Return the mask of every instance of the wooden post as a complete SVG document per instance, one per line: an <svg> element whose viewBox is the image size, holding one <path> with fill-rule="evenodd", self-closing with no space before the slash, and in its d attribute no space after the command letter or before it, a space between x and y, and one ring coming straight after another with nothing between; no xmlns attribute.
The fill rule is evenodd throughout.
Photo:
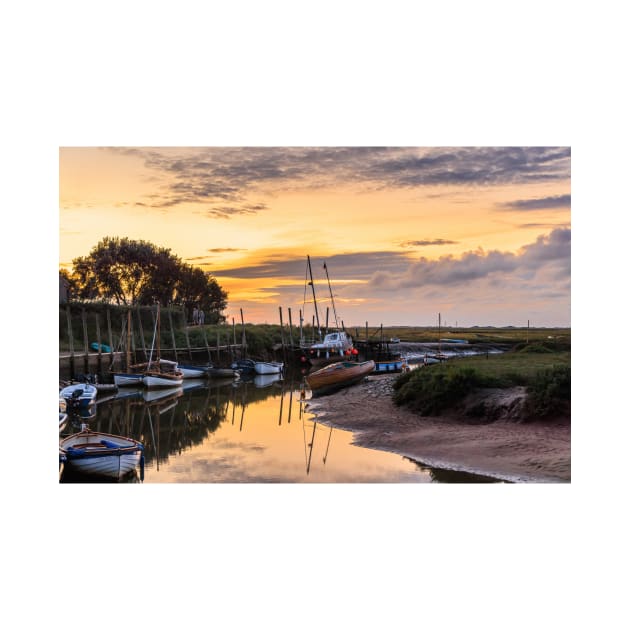
<svg viewBox="0 0 630 630"><path fill-rule="evenodd" d="M189 336L188 331L188 324L187 315L185 310L184 308L183 315L184 331L185 335L187 348L188 350L189 358L192 358L192 353L191 349Z"/></svg>
<svg viewBox="0 0 630 630"><path fill-rule="evenodd" d="M365 324L366 338L366 344L368 340L368 323L367 320Z"/></svg>
<svg viewBox="0 0 630 630"><path fill-rule="evenodd" d="M283 307L279 306L280 326L281 341L283 356L284 361L286 362L286 352L284 334L284 328L283 321L282 308Z"/></svg>
<svg viewBox="0 0 630 630"><path fill-rule="evenodd" d="M74 344L72 326L72 318L69 305L66 306L67 322L69 339L70 355L70 374L71 379L74 373Z"/></svg>
<svg viewBox="0 0 630 630"><path fill-rule="evenodd" d="M290 344L292 348L294 347L294 343L292 333L292 316L291 309L292 308L288 307L289 327L289 338Z"/></svg>
<svg viewBox="0 0 630 630"><path fill-rule="evenodd" d="M303 316L302 311L303 310L299 309L299 320L300 340L300 346L304 346L303 325Z"/></svg>
<svg viewBox="0 0 630 630"><path fill-rule="evenodd" d="M110 369L113 364L115 359L113 338L112 334L110 310L108 306L106 309L106 318L108 330L108 337L110 349Z"/></svg>
<svg viewBox="0 0 630 630"><path fill-rule="evenodd" d="M210 349L207 338L205 328L205 326L202 326L202 334L204 338L204 343L205 343L208 355L208 363L210 366L211 362L211 356Z"/></svg>
<svg viewBox="0 0 630 630"><path fill-rule="evenodd" d="M216 349L217 355L217 365L220 365L220 331L218 327L217 328L217 333L216 331L217 337L217 345Z"/></svg>
<svg viewBox="0 0 630 630"><path fill-rule="evenodd" d="M97 339L98 351L97 366L98 364L98 373L102 372L101 371L102 353L101 346L100 323L100 315L97 313L95 313L96 335Z"/></svg>
<svg viewBox="0 0 630 630"><path fill-rule="evenodd" d="M168 310L168 314L169 324L171 334L173 353L174 351L174 357L176 361L178 360L176 344L173 322L172 317L171 309L169 306Z"/></svg>
<svg viewBox="0 0 630 630"><path fill-rule="evenodd" d="M240 312L242 327L241 351L241 358L245 358L247 350L246 339L244 319L243 310L244 309L240 308Z"/></svg>
<svg viewBox="0 0 630 630"><path fill-rule="evenodd" d="M85 373L89 372L88 356L89 350L89 344L88 340L87 327L86 312L84 308L82 308L81 311L83 329L84 345L84 371Z"/></svg>
<svg viewBox="0 0 630 630"><path fill-rule="evenodd" d="M231 358L234 363L237 342L236 344L236 335L235 320L236 319L232 318L233 339L233 346L231 350Z"/></svg>
<svg viewBox="0 0 630 630"><path fill-rule="evenodd" d="M139 306L136 306L136 312L138 321L141 344L145 356L145 360L148 360L148 357L145 344L145 340L143 330L140 310Z"/></svg>

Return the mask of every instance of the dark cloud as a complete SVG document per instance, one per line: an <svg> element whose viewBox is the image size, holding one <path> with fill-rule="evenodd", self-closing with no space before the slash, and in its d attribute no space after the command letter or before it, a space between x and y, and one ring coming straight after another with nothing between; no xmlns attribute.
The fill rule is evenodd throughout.
<svg viewBox="0 0 630 630"><path fill-rule="evenodd" d="M526 278L545 270L556 278L570 276L570 258L571 230L561 228L552 231L548 236L541 236L533 243L525 246L517 253L494 251L486 252L482 250L468 252L459 257L447 256L441 257L437 260L430 260L423 257L407 267L403 273L396 274L380 269L371 276L370 285L377 289L390 290L437 285L443 287L455 286L480 280L485 280L518 274Z"/></svg>
<svg viewBox="0 0 630 630"><path fill-rule="evenodd" d="M565 195L552 196L541 198L527 199L521 200L517 200L501 204L497 207L501 210L514 211L528 211L544 209L571 208L571 194Z"/></svg>
<svg viewBox="0 0 630 630"><path fill-rule="evenodd" d="M268 208L265 204L260 203L258 204L244 204L232 206L214 206L206 210L206 215L210 218L228 218L234 215L253 214L257 213Z"/></svg>
<svg viewBox="0 0 630 630"><path fill-rule="evenodd" d="M408 266L410 260L407 254L385 251L340 254L323 258L311 258L311 268L315 281L322 280L327 281L322 265L326 262L331 283L335 283L335 279L368 279L375 268L395 273L402 271ZM286 278L295 277L297 285L303 282L307 274L307 261L306 256L299 258L285 258L280 255L266 259L255 265L250 266L230 267L214 270L215 275L244 278Z"/></svg>
<svg viewBox="0 0 630 630"><path fill-rule="evenodd" d="M439 239L414 240L410 241L406 241L400 244L400 246L405 248L412 247L430 246L439 245L439 246L444 245L457 244L457 241L455 241L438 238Z"/></svg>
<svg viewBox="0 0 630 630"><path fill-rule="evenodd" d="M264 204L251 202L252 195L260 194L262 186L288 190L334 186L351 183L368 189L403 188L440 185L461 186L494 185L556 181L568 181L570 177L570 148L524 147L434 148L384 147L214 147L192 149L164 148L109 149L143 159L147 169L166 176L162 191L144 200L138 200L138 205L168 209L184 203L206 205L221 203L230 205L209 209L209 216L226 218L235 214L252 213L266 209Z"/></svg>

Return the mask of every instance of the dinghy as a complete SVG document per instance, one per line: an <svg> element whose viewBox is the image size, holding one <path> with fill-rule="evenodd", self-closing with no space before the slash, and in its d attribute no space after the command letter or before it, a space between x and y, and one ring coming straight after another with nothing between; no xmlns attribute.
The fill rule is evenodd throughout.
<svg viewBox="0 0 630 630"><path fill-rule="evenodd" d="M306 382L311 389L313 396L317 396L331 393L337 390L357 383L364 379L366 376L374 371L375 365L374 361L371 360L360 363L352 362L339 362L331 364L306 376L305 378Z"/></svg>
<svg viewBox="0 0 630 630"><path fill-rule="evenodd" d="M86 383L77 383L64 387L59 393L59 397L64 399L68 408L71 409L85 409L94 403L97 395L97 389L94 385Z"/></svg>
<svg viewBox="0 0 630 630"><path fill-rule="evenodd" d="M65 438L60 441L60 460L62 453L65 458L65 467L81 474L111 478L119 480L128 473L134 470L139 463L143 464L143 445L134 439L90 430L84 424L82 430Z"/></svg>

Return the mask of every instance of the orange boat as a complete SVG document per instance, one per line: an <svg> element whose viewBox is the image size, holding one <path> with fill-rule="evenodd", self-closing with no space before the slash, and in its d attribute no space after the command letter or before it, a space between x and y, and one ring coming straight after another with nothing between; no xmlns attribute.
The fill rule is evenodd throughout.
<svg viewBox="0 0 630 630"><path fill-rule="evenodd" d="M305 378L306 382L312 391L313 396L317 396L331 393L337 390L357 383L374 371L375 367L374 361L371 360L359 363L346 361L333 363L321 369L309 374Z"/></svg>

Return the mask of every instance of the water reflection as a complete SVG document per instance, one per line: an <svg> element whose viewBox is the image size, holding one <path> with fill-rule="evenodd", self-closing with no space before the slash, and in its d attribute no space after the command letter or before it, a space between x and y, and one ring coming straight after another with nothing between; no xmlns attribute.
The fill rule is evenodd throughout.
<svg viewBox="0 0 630 630"><path fill-rule="evenodd" d="M313 415L305 411L300 379L281 378L279 374L240 380L206 380L185 381L184 386L165 390L139 390L121 388L116 394L100 398L91 418L73 417L61 435L73 434L86 421L91 429L135 438L145 445L144 483L278 482L283 483L306 482L312 483L451 482L471 481L464 474L432 470L407 458L390 453L354 446L352 434L314 421ZM64 473L63 482L80 480ZM138 481L137 475L124 480L130 482Z"/></svg>

